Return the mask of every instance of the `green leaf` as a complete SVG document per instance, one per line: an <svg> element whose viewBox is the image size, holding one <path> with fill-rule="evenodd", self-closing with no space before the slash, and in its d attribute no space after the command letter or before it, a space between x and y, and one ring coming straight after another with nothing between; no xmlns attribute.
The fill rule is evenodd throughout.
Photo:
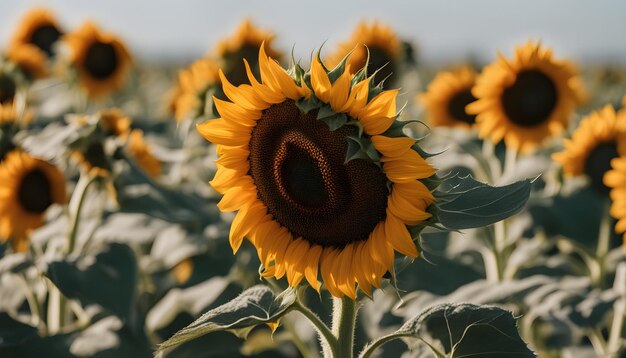
<svg viewBox="0 0 626 358"><path fill-rule="evenodd" d="M451 178L455 183L446 193L444 189L436 193L437 201L434 211L440 223L449 229L456 230L481 227L490 225L507 218L522 210L529 198L531 187L531 181L527 179L501 187L494 187L474 180L471 176L461 178Z"/></svg>
<svg viewBox="0 0 626 358"><path fill-rule="evenodd" d="M5 312L0 312L0 347L4 347L17 345L37 335L37 328L18 321L14 319L8 314Z"/></svg>
<svg viewBox="0 0 626 358"><path fill-rule="evenodd" d="M274 322L288 312L296 300L296 293L294 289L289 289L276 296L268 286L258 285L250 288L241 293L237 298L206 313L190 325L178 332L172 337L160 345L158 350L161 354L165 350L179 345L211 332L228 330L244 332L260 324Z"/></svg>
<svg viewBox="0 0 626 358"><path fill-rule="evenodd" d="M112 243L105 250L94 257L82 257L75 261L57 261L49 264L47 275L66 297L79 299L84 304L95 303L109 310L124 320L128 319L132 307L137 278L137 265L133 251L126 244Z"/></svg>
<svg viewBox="0 0 626 358"><path fill-rule="evenodd" d="M469 304L444 304L429 308L407 322L397 331L383 338L371 345L369 349L374 348L394 339L401 338L410 346L420 342L426 344L437 357L476 357L489 358L512 357L534 357L535 355L521 338L517 330L516 321L511 312L492 306L480 306Z"/></svg>

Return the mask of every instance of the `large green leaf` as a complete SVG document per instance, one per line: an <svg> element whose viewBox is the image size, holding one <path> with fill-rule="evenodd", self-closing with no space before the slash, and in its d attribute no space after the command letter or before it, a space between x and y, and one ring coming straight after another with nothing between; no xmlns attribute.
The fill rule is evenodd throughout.
<svg viewBox="0 0 626 358"><path fill-rule="evenodd" d="M17 321L5 312L0 312L0 347L4 347L8 346L17 345L28 339L37 335L37 328L27 324Z"/></svg>
<svg viewBox="0 0 626 358"><path fill-rule="evenodd" d="M83 257L75 261L59 261L50 263L48 267L48 275L52 281L61 291L65 296L78 299L84 303L96 303L116 314L120 318L125 319L129 317L133 301L137 277L137 265L133 251L126 244L112 243L102 252L93 257Z"/></svg>
<svg viewBox="0 0 626 358"><path fill-rule="evenodd" d="M534 354L520 337L517 328L515 319L510 312L494 306L481 306L470 304L444 304L429 308L407 322L397 331L380 339L363 352L368 354L372 353L371 349L391 340L401 338L410 346L421 343L426 344L437 357L481 357L485 358L514 357L534 357Z"/></svg>
<svg viewBox="0 0 626 358"><path fill-rule="evenodd" d="M461 178L452 178L447 181L448 191L444 188L438 193L435 213L440 223L448 229L457 230L487 226L507 218L521 211L528 200L531 188L531 181L527 179L501 187L494 187L474 180L471 176Z"/></svg>
<svg viewBox="0 0 626 358"><path fill-rule="evenodd" d="M227 330L244 332L260 324L274 322L288 312L296 300L296 293L294 289L289 289L276 296L268 286L258 285L246 290L233 300L206 313L190 325L178 332L158 347L160 352L184 343L211 332Z"/></svg>

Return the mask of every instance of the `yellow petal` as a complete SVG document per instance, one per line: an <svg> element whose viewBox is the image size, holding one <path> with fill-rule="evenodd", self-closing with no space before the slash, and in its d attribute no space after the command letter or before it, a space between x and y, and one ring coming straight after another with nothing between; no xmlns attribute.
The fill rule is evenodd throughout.
<svg viewBox="0 0 626 358"><path fill-rule="evenodd" d="M225 192L223 197L217 205L219 209L223 212L227 212L239 210L252 200L256 200L257 195L255 189L239 187L233 187Z"/></svg>
<svg viewBox="0 0 626 358"><path fill-rule="evenodd" d="M390 213L388 211L387 217L385 220L385 233L389 242L395 250L407 256L415 258L419 255L415 244L412 239L410 234L407 229L405 224L400 220Z"/></svg>
<svg viewBox="0 0 626 358"><path fill-rule="evenodd" d="M251 110L243 107L231 102L225 101L215 97L212 97L217 110L222 117L222 119L228 122L232 122L237 123L241 125L248 126L255 126L257 121L261 116L261 111L257 109Z"/></svg>
<svg viewBox="0 0 626 358"><path fill-rule="evenodd" d="M320 62L318 57L316 56L313 61L311 65L310 76L312 89L316 96L316 97L326 103L330 103L331 84L326 71Z"/></svg>
<svg viewBox="0 0 626 358"><path fill-rule="evenodd" d="M371 137L372 142L377 150L385 156L388 157L396 157L404 155L416 142L413 138L405 137L392 138L383 136L376 135Z"/></svg>
<svg viewBox="0 0 626 358"><path fill-rule="evenodd" d="M240 247L244 237L246 235L251 231L266 217L267 211L265 206L259 200L249 205L244 207L238 212L231 225L229 237L230 243L234 253L236 253Z"/></svg>
<svg viewBox="0 0 626 358"><path fill-rule="evenodd" d="M358 119L362 125L366 133L370 135L377 135L382 133L388 129L396 118L396 99L398 90L388 90L380 93L361 110L358 115Z"/></svg>
<svg viewBox="0 0 626 358"><path fill-rule="evenodd" d="M319 292L321 285L317 278L318 275L319 261L323 250L321 246L313 244L310 248L306 260L303 260L306 264L304 271L305 276L308 282L312 288Z"/></svg>
<svg viewBox="0 0 626 358"><path fill-rule="evenodd" d="M238 124L226 121L220 118L216 119L208 120L203 123L196 126L197 130L204 138L213 143L231 146L240 146L247 145L250 139L251 132L251 128Z"/></svg>

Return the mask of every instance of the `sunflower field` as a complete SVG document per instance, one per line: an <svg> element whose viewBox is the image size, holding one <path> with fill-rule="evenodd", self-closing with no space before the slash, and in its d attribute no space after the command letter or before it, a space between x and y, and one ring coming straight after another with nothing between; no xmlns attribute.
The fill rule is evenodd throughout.
<svg viewBox="0 0 626 358"><path fill-rule="evenodd" d="M270 25L246 18L223 39L206 47L206 55L186 64L143 64L121 33L91 19L70 27L53 8L35 7L21 14L10 33L0 33L6 45L0 52L0 357L360 357L626 357L626 108L626 69L618 66L579 66L547 41L531 38L510 49L494 48L489 61L450 59L456 65L422 66L416 40L381 20L362 19L341 42L305 49L310 56L300 58L278 44Z"/></svg>

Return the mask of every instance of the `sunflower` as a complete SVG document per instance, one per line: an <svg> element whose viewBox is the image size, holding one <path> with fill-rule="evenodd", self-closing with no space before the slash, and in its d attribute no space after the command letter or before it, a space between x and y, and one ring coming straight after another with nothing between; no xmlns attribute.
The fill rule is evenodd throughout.
<svg viewBox="0 0 626 358"><path fill-rule="evenodd" d="M152 177L157 177L161 172L161 163L153 154L150 148L144 139L143 133L140 129L136 129L131 132L128 145L128 149L130 153L135 159L140 168L141 168Z"/></svg>
<svg viewBox="0 0 626 358"><path fill-rule="evenodd" d="M610 196L611 202L610 215L616 219L615 231L618 233L624 233L623 240L623 244L626 245L626 157L620 156L621 157L612 159L610 163L611 169L604 176L604 183L610 190Z"/></svg>
<svg viewBox="0 0 626 358"><path fill-rule="evenodd" d="M189 118L195 118L206 115L207 97L216 91L220 86L220 81L218 73L219 65L212 59L205 57L196 61L187 68L180 71L178 75L178 80L174 92L174 97L170 106L174 111L175 118L179 121Z"/></svg>
<svg viewBox="0 0 626 358"><path fill-rule="evenodd" d="M5 104L12 103L15 98L17 92L18 86L18 82L16 78L12 74L7 71L0 70L0 104Z"/></svg>
<svg viewBox="0 0 626 358"><path fill-rule="evenodd" d="M16 148L13 138L15 131L15 124L17 120L17 115L15 105L13 102L8 104L0 104L0 163L4 159L6 154L12 151Z"/></svg>
<svg viewBox="0 0 626 358"><path fill-rule="evenodd" d="M261 44L265 43L265 49L269 56L276 59L280 58L281 54L271 46L275 36L272 32L266 31L255 26L250 19L245 19L239 26L232 36L219 42L216 48L216 56L223 62L221 67L232 84L236 85L243 84L249 84L245 68L243 64L243 59L246 59L251 66L256 78L258 79L258 65L256 62ZM223 99L227 99L222 96L217 96Z"/></svg>
<svg viewBox="0 0 626 358"><path fill-rule="evenodd" d="M131 57L124 43L113 34L101 32L93 22L85 22L78 30L63 37L70 49L70 61L75 68L82 86L90 97L99 98L113 91L121 89L125 83L131 67Z"/></svg>
<svg viewBox="0 0 626 358"><path fill-rule="evenodd" d="M475 122L475 115L468 114L465 110L466 106L476 100L471 91L476 79L476 73L471 67L466 66L453 70L439 73L433 80L428 87L427 92L418 97L426 108L428 112L428 120L432 125L450 127L458 126L470 128Z"/></svg>
<svg viewBox="0 0 626 358"><path fill-rule="evenodd" d="M89 139L86 144L82 145L81 148L72 150L71 155L79 165L86 171L102 177L108 177L108 176L112 169L112 164L110 160L105 147L105 142L102 140L97 138Z"/></svg>
<svg viewBox="0 0 626 358"><path fill-rule="evenodd" d="M33 45L27 44L11 47L7 52L8 59L13 63L30 79L36 79L45 77L48 73L47 64L47 60L43 52Z"/></svg>
<svg viewBox="0 0 626 358"><path fill-rule="evenodd" d="M33 45L43 53L47 57L54 57L54 45L61 37L63 33L55 17L50 10L43 8L33 8L23 16L19 25L12 37L9 44L9 48L20 47L23 45Z"/></svg>
<svg viewBox="0 0 626 358"><path fill-rule="evenodd" d="M375 78L378 81L385 80L386 87L392 86L395 82L397 78L398 67L402 59L402 43L392 28L382 23L375 21L370 23L363 21L358 24L349 40L340 43L336 52L328 57L327 61L330 66L336 66L346 55L352 51L349 61L350 67L354 73L361 69L367 64L367 74L372 75L377 71Z"/></svg>
<svg viewBox="0 0 626 358"><path fill-rule="evenodd" d="M502 56L495 62L485 67L471 93L479 100L465 107L468 113L477 115L476 122L480 137L497 143L504 139L506 146L521 152L529 152L539 145L547 138L562 132L567 125L574 108L583 101L584 95L581 81L573 64L553 59L551 48L541 48L540 43L530 42L516 49L514 59L508 60Z"/></svg>
<svg viewBox="0 0 626 358"><path fill-rule="evenodd" d="M218 146L217 172L210 185L224 196L217 206L223 211L238 211L231 227L230 242L234 251L238 251L245 235L256 248L266 276L287 277L290 286L296 286L305 278L313 288L319 290L318 272L330 294L339 297L356 298L356 285L369 295L372 286L380 287L382 276L393 269L394 250L411 257L418 257L418 251L407 226L418 225L432 216L426 211L435 198L420 179L432 177L436 171L416 150L416 141L397 133L393 136L385 135L396 119L396 90L382 91L381 87L373 87L362 71L353 76L344 62L329 75L318 56L313 62L310 72L306 73L297 65L292 69L295 79L275 61L269 57L261 46L259 60L262 82L257 81L246 61L249 85L233 86L221 72L223 88L230 101L214 100L221 118L207 121L197 127L201 135Z"/></svg>
<svg viewBox="0 0 626 358"><path fill-rule="evenodd" d="M126 138L130 132L130 128L131 122L130 118L125 115L121 110L116 108L104 110L99 113L99 122L106 134L111 134L117 137Z"/></svg>
<svg viewBox="0 0 626 358"><path fill-rule="evenodd" d="M4 159L0 164L0 238L3 242L12 238L12 245L16 251L26 251L27 237L28 232L43 225L45 212L53 203L63 204L66 199L66 190L64 176L55 166L44 161L33 157L20 150L14 150L6 155Z"/></svg>
<svg viewBox="0 0 626 358"><path fill-rule="evenodd" d="M553 159L562 165L564 173L568 177L584 175L588 176L591 186L603 194L608 195L609 189L603 179L605 173L611 169L611 159L626 155L626 112L622 111L616 112L612 105L607 105L601 109L592 113L581 121L571 138L564 141L564 151L553 154Z"/></svg>

